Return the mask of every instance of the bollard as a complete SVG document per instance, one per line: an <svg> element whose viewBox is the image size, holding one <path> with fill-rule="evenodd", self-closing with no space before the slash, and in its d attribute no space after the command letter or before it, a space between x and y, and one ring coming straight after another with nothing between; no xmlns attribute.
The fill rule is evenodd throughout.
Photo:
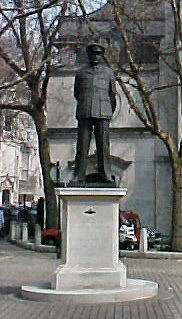
<svg viewBox="0 0 182 319"><path fill-rule="evenodd" d="M15 240L16 238L16 221L11 221L10 224L10 240Z"/></svg>
<svg viewBox="0 0 182 319"><path fill-rule="evenodd" d="M21 227L19 223L16 223L15 226L15 238L16 240L20 240L21 238Z"/></svg>
<svg viewBox="0 0 182 319"><path fill-rule="evenodd" d="M27 242L28 240L28 224L26 223L22 223L22 242Z"/></svg>
<svg viewBox="0 0 182 319"><path fill-rule="evenodd" d="M34 243L36 247L41 245L41 228L39 224L35 224L35 229L34 227L35 231L35 239Z"/></svg>
<svg viewBox="0 0 182 319"><path fill-rule="evenodd" d="M147 252L148 250L148 242L147 229L145 228L141 228L140 240L139 251L143 253Z"/></svg>

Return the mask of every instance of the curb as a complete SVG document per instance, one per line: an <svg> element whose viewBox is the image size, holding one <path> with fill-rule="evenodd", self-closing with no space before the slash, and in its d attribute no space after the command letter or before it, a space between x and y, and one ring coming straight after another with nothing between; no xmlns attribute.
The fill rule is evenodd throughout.
<svg viewBox="0 0 182 319"><path fill-rule="evenodd" d="M56 247L54 246L43 245L35 246L35 244L30 242L23 242L19 240L9 240L9 242L25 249L34 251L39 252L52 253L56 253Z"/></svg>
<svg viewBox="0 0 182 319"><path fill-rule="evenodd" d="M119 257L121 258L125 257L130 258L134 258L153 259L173 259L182 260L182 253L180 252L172 252L152 251L142 252L138 251L134 251L120 250L119 253ZM9 238L9 242L25 249L34 251L39 252L52 253L56 253L56 247L54 246L43 245L35 246L35 244L33 243L27 242L23 242L19 240L10 240Z"/></svg>
<svg viewBox="0 0 182 319"><path fill-rule="evenodd" d="M178 252L171 252L153 251L142 252L138 251L128 251L120 250L119 256L122 257L138 258L151 259L181 259L182 261L182 253Z"/></svg>
<svg viewBox="0 0 182 319"><path fill-rule="evenodd" d="M119 257L124 258L122 257L133 258L153 259L181 259L182 261L182 253L178 252L160 251L148 251L146 252L134 251L120 250L119 253ZM9 239L8 241L13 244L23 248L26 249L43 253L56 253L56 247L54 246L41 245L37 246L36 247L34 243L27 242L23 242L19 240L13 240Z"/></svg>

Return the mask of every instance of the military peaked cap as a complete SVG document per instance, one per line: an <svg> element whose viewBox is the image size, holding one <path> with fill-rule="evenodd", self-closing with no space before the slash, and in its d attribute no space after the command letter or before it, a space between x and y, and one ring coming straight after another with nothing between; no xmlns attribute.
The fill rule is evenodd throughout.
<svg viewBox="0 0 182 319"><path fill-rule="evenodd" d="M104 45L103 47L101 44L97 43L91 43L87 45L86 49L87 53L91 51L99 52L97 51L102 52L104 53L105 51Z"/></svg>

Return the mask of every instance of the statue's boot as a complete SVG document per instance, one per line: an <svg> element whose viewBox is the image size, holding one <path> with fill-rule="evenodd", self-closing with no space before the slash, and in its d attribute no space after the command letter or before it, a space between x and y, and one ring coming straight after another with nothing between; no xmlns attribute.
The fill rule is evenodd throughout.
<svg viewBox="0 0 182 319"><path fill-rule="evenodd" d="M101 175L100 175L102 182L113 183L114 181L115 180L111 177L113 176L107 176L103 174Z"/></svg>

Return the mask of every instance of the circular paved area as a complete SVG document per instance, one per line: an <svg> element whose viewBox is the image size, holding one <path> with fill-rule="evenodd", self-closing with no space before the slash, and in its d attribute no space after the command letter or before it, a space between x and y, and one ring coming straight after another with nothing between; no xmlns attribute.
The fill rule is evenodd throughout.
<svg viewBox="0 0 182 319"><path fill-rule="evenodd" d="M18 297L21 285L34 285L38 283L43 283L50 282L52 272L55 270L60 261L56 259L56 254L52 253L41 253L25 250L1 240L0 243L0 319L95 319L182 319L182 260L166 260L142 259L124 258L124 262L128 267L128 277L155 281L159 283L159 293L157 297L145 300L119 303L113 304L74 304L67 301L61 302L54 302L48 303L23 300Z"/></svg>

